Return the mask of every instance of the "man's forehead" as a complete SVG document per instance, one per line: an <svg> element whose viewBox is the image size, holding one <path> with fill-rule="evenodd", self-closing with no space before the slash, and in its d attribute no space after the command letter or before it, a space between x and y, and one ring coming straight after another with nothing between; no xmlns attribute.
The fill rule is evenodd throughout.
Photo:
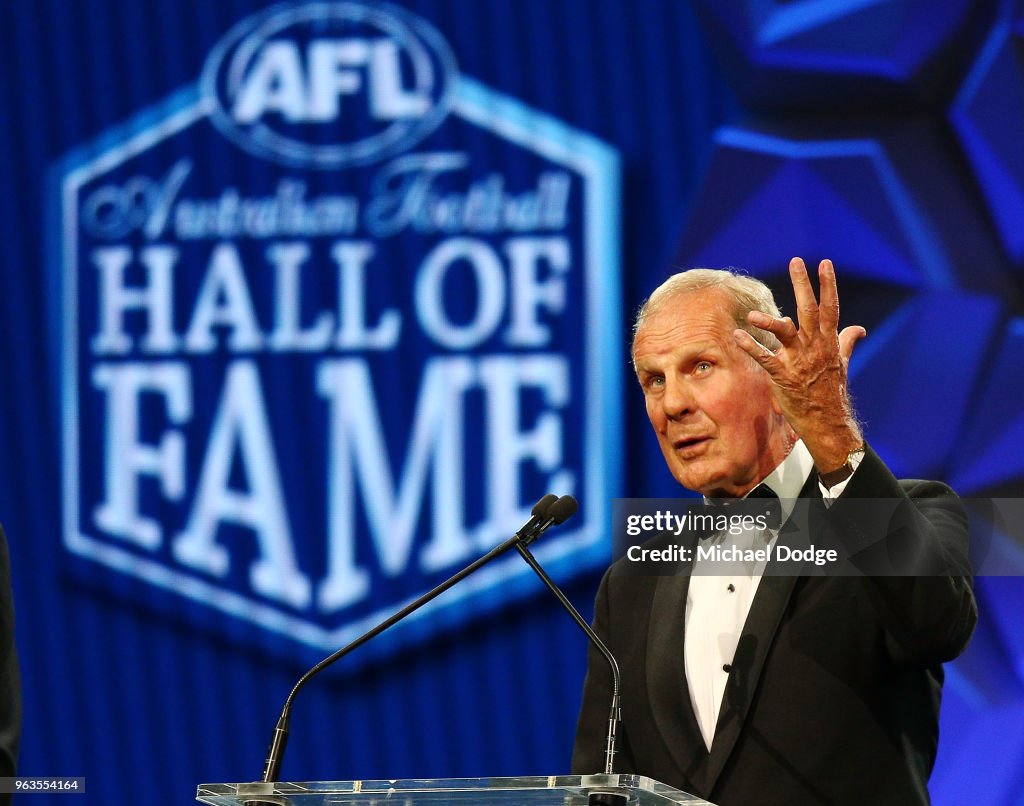
<svg viewBox="0 0 1024 806"><path fill-rule="evenodd" d="M719 344L731 336L735 323L731 314L731 299L718 289L701 289L679 294L665 301L642 323L634 339L634 352L638 353L653 350L660 352L673 347L677 348L706 342Z"/></svg>

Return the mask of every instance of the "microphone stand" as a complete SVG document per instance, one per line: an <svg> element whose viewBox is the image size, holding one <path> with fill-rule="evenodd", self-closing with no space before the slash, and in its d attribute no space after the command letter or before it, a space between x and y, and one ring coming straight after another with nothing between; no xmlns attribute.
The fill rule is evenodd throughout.
<svg viewBox="0 0 1024 806"><path fill-rule="evenodd" d="M613 681L613 689L606 741L604 775L613 775L613 763L617 742L617 729L621 719L621 677L617 662L608 648L542 567L527 547L531 541L525 540L515 543L515 548L531 568L553 594L607 661L611 670ZM624 806L628 801L628 797L623 793L595 791L590 793L587 806Z"/></svg>

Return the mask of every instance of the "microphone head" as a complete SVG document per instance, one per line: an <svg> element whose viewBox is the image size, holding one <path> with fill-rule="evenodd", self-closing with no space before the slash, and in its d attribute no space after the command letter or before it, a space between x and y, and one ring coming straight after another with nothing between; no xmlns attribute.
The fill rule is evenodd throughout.
<svg viewBox="0 0 1024 806"><path fill-rule="evenodd" d="M553 525L557 525L562 523L578 511L578 503L575 498L569 495L565 495L557 499L549 508L546 514L547 518L551 519Z"/></svg>
<svg viewBox="0 0 1024 806"><path fill-rule="evenodd" d="M558 499L555 495L550 493L543 496L534 506L531 511L531 515L536 516L544 516L547 512Z"/></svg>

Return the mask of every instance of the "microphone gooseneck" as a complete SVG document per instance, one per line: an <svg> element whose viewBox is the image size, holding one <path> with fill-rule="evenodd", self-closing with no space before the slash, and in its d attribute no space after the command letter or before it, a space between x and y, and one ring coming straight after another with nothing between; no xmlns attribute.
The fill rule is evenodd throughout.
<svg viewBox="0 0 1024 806"><path fill-rule="evenodd" d="M606 660L611 670L613 687L606 739L604 775L614 775L614 758L617 746L618 727L621 721L621 677L618 664L612 653L546 572L529 550L529 540L524 540L515 544L515 548L582 630L592 644ZM575 499L570 496L562 496L547 511L544 528L564 522L577 511L578 505ZM594 790L588 796L588 806L625 806L629 799L623 792Z"/></svg>
<svg viewBox="0 0 1024 806"><path fill-rule="evenodd" d="M529 541L524 541L516 544L515 548L582 630L593 645L607 661L611 670L613 681L612 703L606 740L605 761L605 774L612 775L617 741L617 729L620 722L621 677L617 662L609 649L547 573L528 549ZM563 496L548 508L546 519L551 525L563 523L579 509L576 500L570 496Z"/></svg>
<svg viewBox="0 0 1024 806"><path fill-rule="evenodd" d="M565 515L567 505L553 495L549 493L539 500L531 511L532 518L514 535L448 579L415 600L348 644L325 658L310 669L297 681L286 699L272 736L261 780L263 784L277 781L283 761L289 733L291 708L297 694L309 680L325 669L420 608L474 572L522 542L532 542L551 526L568 518L575 511L576 505L572 500L572 509ZM551 512L561 503L556 512Z"/></svg>

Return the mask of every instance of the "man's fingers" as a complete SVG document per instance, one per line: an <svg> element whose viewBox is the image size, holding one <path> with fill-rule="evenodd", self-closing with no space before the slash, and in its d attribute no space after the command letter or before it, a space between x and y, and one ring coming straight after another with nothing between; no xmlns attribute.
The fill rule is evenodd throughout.
<svg viewBox="0 0 1024 806"><path fill-rule="evenodd" d="M800 329L816 330L818 326L818 304L802 258L794 257L789 263L789 272L794 291Z"/></svg>
<svg viewBox="0 0 1024 806"><path fill-rule="evenodd" d="M836 332L839 321L839 302L836 278L833 263L827 259L819 263L820 302L819 310L820 318L819 326L822 333L828 334Z"/></svg>
<svg viewBox="0 0 1024 806"><path fill-rule="evenodd" d="M856 343L867 335L865 328L861 326L851 326L844 328L838 335L840 356L848 363Z"/></svg>
<svg viewBox="0 0 1024 806"><path fill-rule="evenodd" d="M733 334L738 346L742 349L763 367L769 374L773 374L781 368L781 364L773 352L759 342L744 330L736 329Z"/></svg>
<svg viewBox="0 0 1024 806"><path fill-rule="evenodd" d="M774 334L782 344L789 345L798 335L797 327L790 317L775 318L761 311L750 311L747 318L750 324Z"/></svg>

